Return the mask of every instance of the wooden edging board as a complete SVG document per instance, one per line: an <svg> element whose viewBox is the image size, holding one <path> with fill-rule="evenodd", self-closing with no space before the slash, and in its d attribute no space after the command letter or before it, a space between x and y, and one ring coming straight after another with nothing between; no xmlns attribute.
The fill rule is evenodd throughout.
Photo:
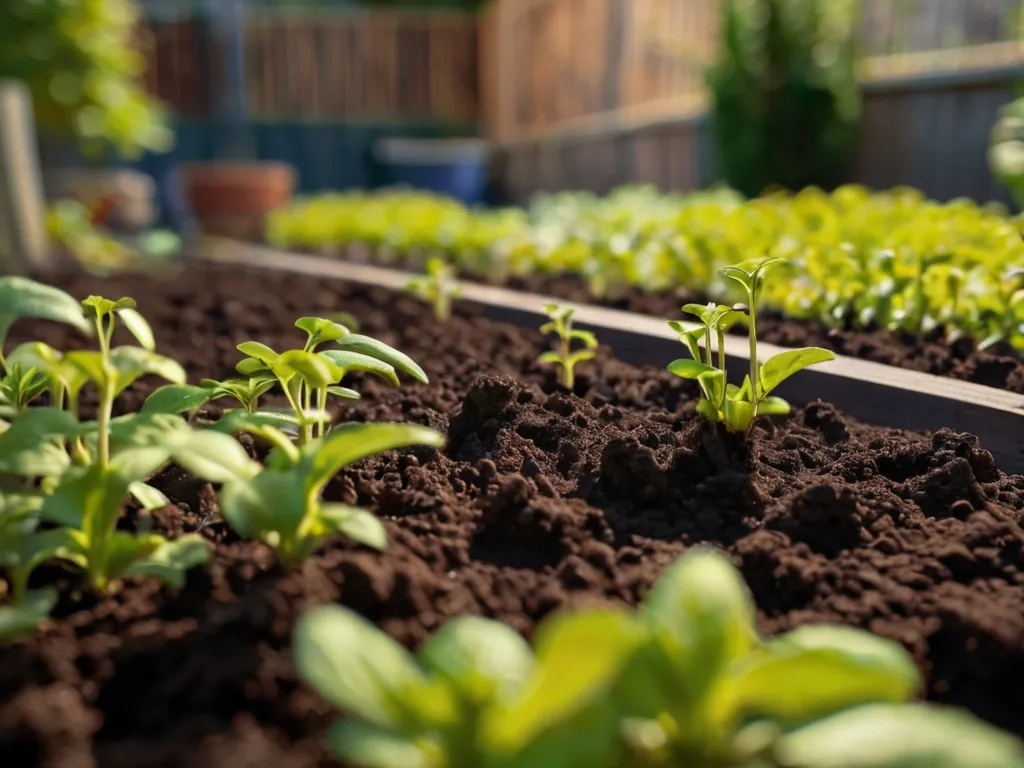
<svg viewBox="0 0 1024 768"><path fill-rule="evenodd" d="M1005 473L1024 474L1024 396L998 389L848 357L842 357L799 373L780 386L778 394L797 405L821 399L833 403L842 411L866 423L913 431L933 431L944 427L976 435ZM548 302L575 309L575 323L596 333L601 343L611 346L617 358L632 364L663 367L675 359L687 356L681 343L663 319L464 281L461 299L482 306L484 317L536 329L544 320L542 306ZM202 260L346 280L400 291L412 277L411 273L323 257L289 253L262 246L221 238L205 238L198 250ZM732 381L738 381L749 368L748 342L743 336L727 338L727 365ZM757 347L762 361L783 349L764 342Z"/></svg>

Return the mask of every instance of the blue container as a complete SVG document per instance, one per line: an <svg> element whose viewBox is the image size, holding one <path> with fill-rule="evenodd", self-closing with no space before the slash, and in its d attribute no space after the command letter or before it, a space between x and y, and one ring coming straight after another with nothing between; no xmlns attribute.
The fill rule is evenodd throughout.
<svg viewBox="0 0 1024 768"><path fill-rule="evenodd" d="M489 182L490 149L486 141L475 139L438 139L384 138L376 143L374 153L386 186L408 186L450 196L469 206L484 202Z"/></svg>

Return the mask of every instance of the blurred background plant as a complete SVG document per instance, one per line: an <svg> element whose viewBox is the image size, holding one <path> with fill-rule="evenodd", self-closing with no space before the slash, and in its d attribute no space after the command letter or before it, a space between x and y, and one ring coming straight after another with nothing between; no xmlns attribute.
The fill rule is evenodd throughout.
<svg viewBox="0 0 1024 768"><path fill-rule="evenodd" d="M831 188L840 183L853 145L861 112L861 98L856 75L856 41L860 3L855 0L724 0L721 7L722 32L719 56L706 74L712 100L711 123L720 171L729 185L752 197L775 185L794 190L813 185Z"/></svg>
<svg viewBox="0 0 1024 768"><path fill-rule="evenodd" d="M990 165L995 176L1008 187L1016 200L1019 208L1024 209L1024 94L1001 110L1000 116L993 129L989 158Z"/></svg>

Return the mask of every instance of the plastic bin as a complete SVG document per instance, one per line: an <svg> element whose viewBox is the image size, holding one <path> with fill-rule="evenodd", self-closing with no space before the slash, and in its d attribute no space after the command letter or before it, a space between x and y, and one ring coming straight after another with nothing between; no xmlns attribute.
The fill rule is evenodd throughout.
<svg viewBox="0 0 1024 768"><path fill-rule="evenodd" d="M478 139L428 139L386 138L378 141L373 149L385 186L408 186L447 195L470 205L483 202L489 181L490 146L486 141Z"/></svg>

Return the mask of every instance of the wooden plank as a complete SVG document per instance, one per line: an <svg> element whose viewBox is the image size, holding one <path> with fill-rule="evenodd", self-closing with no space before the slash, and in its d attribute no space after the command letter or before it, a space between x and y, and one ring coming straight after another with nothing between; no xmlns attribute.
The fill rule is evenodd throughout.
<svg viewBox="0 0 1024 768"><path fill-rule="evenodd" d="M792 377L779 388L779 395L798 405L823 397L849 415L870 424L914 431L932 431L943 428L975 434L1005 473L1024 473L1024 395L852 358L841 357ZM530 328L539 327L544 318L542 306L552 301L574 309L577 326L590 329L626 363L661 367L683 354L681 344L663 319L565 301L472 283L462 283L464 299L482 306L486 317ZM412 274L382 268L276 251L269 248L218 238L207 238L201 257L220 263L320 276L403 291ZM727 366L731 376L740 377L749 369L746 339L730 336L727 341ZM771 344L758 344L759 354L765 359L783 350Z"/></svg>

